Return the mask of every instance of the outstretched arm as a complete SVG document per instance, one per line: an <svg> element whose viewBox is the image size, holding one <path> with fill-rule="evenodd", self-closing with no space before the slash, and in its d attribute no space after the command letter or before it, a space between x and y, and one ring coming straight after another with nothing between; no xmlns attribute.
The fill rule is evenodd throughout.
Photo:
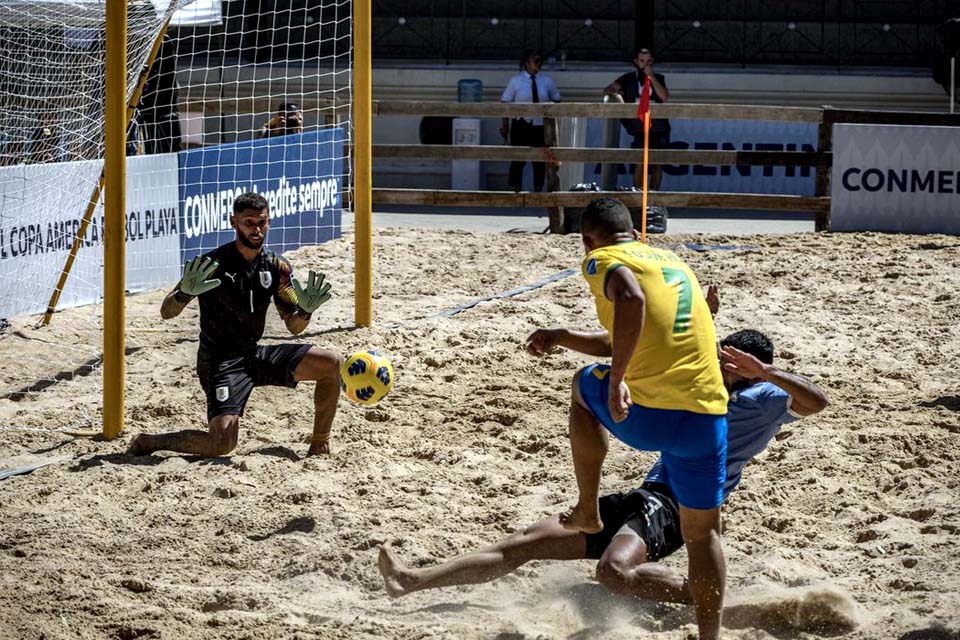
<svg viewBox="0 0 960 640"><path fill-rule="evenodd" d="M566 329L538 329L527 338L526 349L529 354L535 356L542 356L562 347L579 353L601 357L610 357L612 353L609 334L606 330L589 332Z"/></svg>
<svg viewBox="0 0 960 640"><path fill-rule="evenodd" d="M277 310L289 332L293 335L297 335L303 332L309 324L312 315L299 308L297 295L292 283L292 273L288 263L281 263L281 271L280 282L273 301Z"/></svg>
<svg viewBox="0 0 960 640"><path fill-rule="evenodd" d="M209 257L198 256L187 262L184 267L184 273L176 288L167 295L161 305L161 318L170 319L179 315L189 302L195 297L212 290L221 284L220 280L212 277L216 272L219 266L217 261Z"/></svg>
<svg viewBox="0 0 960 640"><path fill-rule="evenodd" d="M177 317L189 303L194 298L183 293L178 286L165 296L160 311L162 319L166 320Z"/></svg>
<svg viewBox="0 0 960 640"><path fill-rule="evenodd" d="M763 379L779 387L788 393L791 398L790 410L794 413L801 416L808 416L818 413L828 406L829 402L827 396L815 383L803 376L784 371L771 365L767 365Z"/></svg>
<svg viewBox="0 0 960 640"><path fill-rule="evenodd" d="M803 376L784 371L770 364L763 363L753 356L730 346L723 347L724 368L748 378L757 378L771 383L783 389L790 397L790 410L800 416L808 416L822 411L829 403L825 392L810 380Z"/></svg>
<svg viewBox="0 0 960 640"><path fill-rule="evenodd" d="M324 274L311 270L308 274L307 285L303 286L297 279L292 276L292 268L284 259L281 263L281 281L274 299L275 304L287 328L293 335L297 335L304 331L310 321L312 313L321 305L330 299L331 284L324 284L325 278Z"/></svg>
<svg viewBox="0 0 960 640"><path fill-rule="evenodd" d="M298 308L293 311L281 316L289 332L293 335L298 335L304 331L309 324L312 315Z"/></svg>

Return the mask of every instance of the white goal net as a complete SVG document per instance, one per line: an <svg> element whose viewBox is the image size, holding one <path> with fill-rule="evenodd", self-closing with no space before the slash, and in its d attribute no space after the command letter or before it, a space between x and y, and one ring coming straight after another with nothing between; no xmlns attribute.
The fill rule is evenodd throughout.
<svg viewBox="0 0 960 640"><path fill-rule="evenodd" d="M128 100L142 91L127 136L126 285L130 294L168 289L177 282L184 261L233 239L229 218L233 198L247 190L263 194L270 204L273 219L268 248L280 254L338 237L350 182L346 156L351 134L352 3L346 0L211 1L207 0L134 0L128 3ZM0 0L0 347L7 364L0 375L0 430L100 427L101 302L103 295L103 215L98 190L103 164L105 37L105 0ZM165 338L150 293L128 298L128 378L150 370L140 359ZM57 308L45 327L41 319L54 298ZM156 55L142 87L138 81L155 51ZM76 260L63 274L73 248Z"/></svg>

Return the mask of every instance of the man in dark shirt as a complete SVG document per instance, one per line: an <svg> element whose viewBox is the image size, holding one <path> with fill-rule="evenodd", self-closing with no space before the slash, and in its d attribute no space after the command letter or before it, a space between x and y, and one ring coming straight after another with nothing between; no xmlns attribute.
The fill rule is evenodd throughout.
<svg viewBox="0 0 960 640"><path fill-rule="evenodd" d="M655 72L653 67L654 59L650 50L645 48L638 51L633 62L635 70L619 77L605 89L605 93L612 95L621 94L625 103L638 103L647 77L651 79L651 102L664 103L669 102L670 94L663 75ZM651 149L669 149L670 137L670 124L668 119L652 119L649 137ZM644 141L643 122L638 118L621 119L622 126L634 139L631 148L642 149ZM656 164L651 173L650 189L659 190L662 178L662 167ZM642 187L642 165L638 164L634 166L634 187Z"/></svg>
<svg viewBox="0 0 960 640"><path fill-rule="evenodd" d="M340 354L305 344L257 346L264 330L266 313L272 299L288 330L296 336L308 326L313 311L329 299L330 284L323 285L324 276L311 271L305 287L294 279L289 261L263 248L270 222L267 202L260 194L246 193L236 198L230 220L236 231L235 240L187 263L181 283L162 301L161 316L165 319L176 318L195 296L199 298L201 331L197 360L197 374L207 397L208 431L190 430L155 435L141 434L133 440L128 453L146 455L163 450L207 456L227 455L237 445L240 416L254 387L267 385L293 387L300 381L316 380L314 428L308 455L329 453L329 436L339 397Z"/></svg>

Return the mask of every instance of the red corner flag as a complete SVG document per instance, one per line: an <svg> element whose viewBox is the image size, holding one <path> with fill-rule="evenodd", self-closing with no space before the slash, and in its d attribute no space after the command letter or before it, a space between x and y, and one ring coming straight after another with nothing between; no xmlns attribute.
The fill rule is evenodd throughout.
<svg viewBox="0 0 960 640"><path fill-rule="evenodd" d="M643 172L642 185L641 242L646 242L647 211L648 195L649 140L650 118L650 107L651 79L648 75L645 80L638 108L638 118L643 122L644 140L642 170Z"/></svg>
<svg viewBox="0 0 960 640"><path fill-rule="evenodd" d="M649 111L650 107L651 81L649 75L645 79L644 85L642 89L638 109L637 116L641 121L645 121L645 116Z"/></svg>

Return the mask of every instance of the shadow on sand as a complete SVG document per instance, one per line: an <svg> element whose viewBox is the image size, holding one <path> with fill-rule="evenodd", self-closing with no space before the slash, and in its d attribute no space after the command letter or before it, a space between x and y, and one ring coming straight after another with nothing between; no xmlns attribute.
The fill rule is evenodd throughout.
<svg viewBox="0 0 960 640"><path fill-rule="evenodd" d="M953 395L955 396L942 396L930 401L922 401L918 403L920 406L928 408L938 407L942 407L955 412L960 411L960 396Z"/></svg>
<svg viewBox="0 0 960 640"><path fill-rule="evenodd" d="M110 454L99 454L78 460L75 465L69 468L70 471L79 472L102 466L106 463L120 465L145 466L158 466L170 458L156 455L136 456L125 453L112 453ZM232 464L231 457L207 457L183 455L174 457L180 457L191 464L223 466Z"/></svg>
<svg viewBox="0 0 960 640"><path fill-rule="evenodd" d="M285 535L295 533L310 533L316 528L316 520L308 515L294 518L281 528L265 534L250 535L246 536L249 540L259 542L264 541L278 535Z"/></svg>
<svg viewBox="0 0 960 640"><path fill-rule="evenodd" d="M271 446L269 447L265 447L251 451L249 453L286 459L296 463L303 459L290 448L282 446Z"/></svg>
<svg viewBox="0 0 960 640"><path fill-rule="evenodd" d="M941 628L930 628L911 631L899 637L899 640L960 640L960 631L953 631Z"/></svg>

